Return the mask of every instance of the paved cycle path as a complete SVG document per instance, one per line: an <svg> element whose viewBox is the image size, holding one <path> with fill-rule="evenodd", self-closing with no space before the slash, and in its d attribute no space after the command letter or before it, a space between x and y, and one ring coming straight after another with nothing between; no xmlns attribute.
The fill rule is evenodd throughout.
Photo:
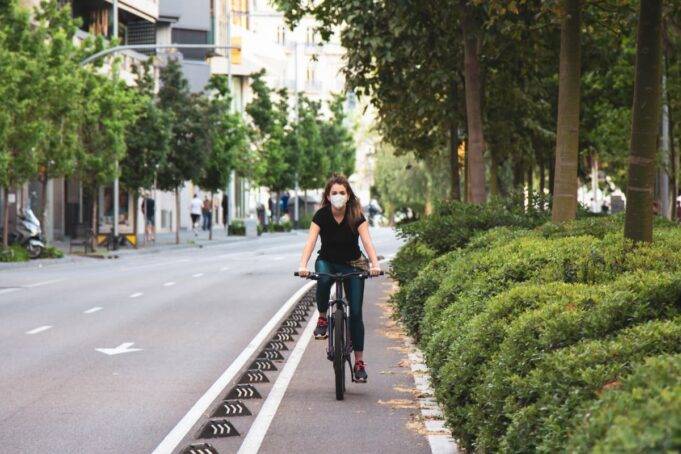
<svg viewBox="0 0 681 454"><path fill-rule="evenodd" d="M365 357L369 378L366 384L348 383L344 401L337 401L335 397L333 369L325 354L326 341L311 341L305 352L266 434L260 450L261 454L271 453L314 452L337 453L343 452L362 453L431 453L425 436L418 406L415 401L414 381L408 361L403 338L387 311L387 298L393 284L386 276L366 281L364 307L365 333Z"/></svg>

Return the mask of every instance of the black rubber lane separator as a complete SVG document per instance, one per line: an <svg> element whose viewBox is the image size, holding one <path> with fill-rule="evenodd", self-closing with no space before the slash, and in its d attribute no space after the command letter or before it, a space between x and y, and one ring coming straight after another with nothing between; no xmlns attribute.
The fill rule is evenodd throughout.
<svg viewBox="0 0 681 454"><path fill-rule="evenodd" d="M259 354L258 359L277 360L282 360L285 358L284 357L279 350L269 349L265 349Z"/></svg>
<svg viewBox="0 0 681 454"><path fill-rule="evenodd" d="M271 342L267 344L266 350L288 350L288 348L285 344L284 342L278 341L271 341Z"/></svg>
<svg viewBox="0 0 681 454"><path fill-rule="evenodd" d="M283 326L279 328L277 332L282 334L286 334L297 335L298 333L298 331L293 327L285 326Z"/></svg>
<svg viewBox="0 0 681 454"><path fill-rule="evenodd" d="M293 320L287 320L283 322L282 326L287 327L299 328L301 327L301 323L299 321Z"/></svg>
<svg viewBox="0 0 681 454"><path fill-rule="evenodd" d="M191 445L185 448L182 452L182 454L218 454L217 450L207 443L197 444Z"/></svg>
<svg viewBox="0 0 681 454"><path fill-rule="evenodd" d="M250 369L244 373L239 381L240 384L247 383L245 384L252 383L258 383L269 382L269 380L265 374L260 370L254 369Z"/></svg>
<svg viewBox="0 0 681 454"><path fill-rule="evenodd" d="M273 342L279 341L282 342L292 342L293 340L292 336L289 334L276 333L272 339Z"/></svg>
<svg viewBox="0 0 681 454"><path fill-rule="evenodd" d="M289 321L290 320L301 322L305 320L306 318L306 317L300 314L296 314L294 313L289 317Z"/></svg>
<svg viewBox="0 0 681 454"><path fill-rule="evenodd" d="M250 384L238 384L229 392L225 399L227 400L236 399L249 399L262 398L260 394L254 386Z"/></svg>
<svg viewBox="0 0 681 454"><path fill-rule="evenodd" d="M268 359L256 359L251 365L249 369L253 369L265 371L274 371L278 370L276 366Z"/></svg>
<svg viewBox="0 0 681 454"><path fill-rule="evenodd" d="M209 421L204 425L197 438L219 438L235 436L239 436L240 434L236 429L228 420L224 419L214 420Z"/></svg>
<svg viewBox="0 0 681 454"><path fill-rule="evenodd" d="M226 400L221 403L212 416L213 417L240 416L248 416L252 414L249 410L244 403L238 400Z"/></svg>

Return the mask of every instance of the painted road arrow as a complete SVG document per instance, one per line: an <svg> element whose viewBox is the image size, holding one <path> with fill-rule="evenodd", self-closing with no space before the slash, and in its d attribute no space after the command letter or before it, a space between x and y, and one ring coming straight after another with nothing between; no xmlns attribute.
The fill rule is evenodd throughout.
<svg viewBox="0 0 681 454"><path fill-rule="evenodd" d="M134 343L132 342L121 343L118 347L112 348L96 348L95 350L108 355L115 355L132 352L139 351L143 350L139 348L131 348Z"/></svg>

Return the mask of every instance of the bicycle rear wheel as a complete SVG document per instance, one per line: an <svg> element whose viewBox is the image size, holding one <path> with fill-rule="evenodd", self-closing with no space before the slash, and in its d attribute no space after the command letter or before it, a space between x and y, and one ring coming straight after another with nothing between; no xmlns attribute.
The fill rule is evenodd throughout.
<svg viewBox="0 0 681 454"><path fill-rule="evenodd" d="M333 323L334 323L333 337L334 343L334 366L335 378L336 400L344 400L345 382L345 338L344 334L346 329L345 324L345 314L341 307L335 310Z"/></svg>

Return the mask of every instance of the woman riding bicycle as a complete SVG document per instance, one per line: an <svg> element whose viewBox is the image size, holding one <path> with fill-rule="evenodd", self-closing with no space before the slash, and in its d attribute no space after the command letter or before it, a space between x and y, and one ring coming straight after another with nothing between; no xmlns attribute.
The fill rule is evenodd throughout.
<svg viewBox="0 0 681 454"><path fill-rule="evenodd" d="M317 237L321 235L321 246L315 264L315 271L322 273L348 273L362 270L356 267L365 259L362 255L358 243L360 237L370 260L369 272L373 276L379 275L380 268L375 250L370 237L368 224L362 213L359 199L355 196L346 177L335 175L327 183L325 189L321 208L315 213L310 226L308 239L302 253L299 272L300 277L308 277L307 264L317 241ZM353 374L357 382L367 382L366 366L363 360L364 338L364 327L362 316L364 281L358 277L353 277L347 280L346 292L350 309L350 330L355 359ZM317 284L316 297L319 316L314 334L316 339L323 339L327 337L328 322L326 316L330 298L331 277L320 277Z"/></svg>

